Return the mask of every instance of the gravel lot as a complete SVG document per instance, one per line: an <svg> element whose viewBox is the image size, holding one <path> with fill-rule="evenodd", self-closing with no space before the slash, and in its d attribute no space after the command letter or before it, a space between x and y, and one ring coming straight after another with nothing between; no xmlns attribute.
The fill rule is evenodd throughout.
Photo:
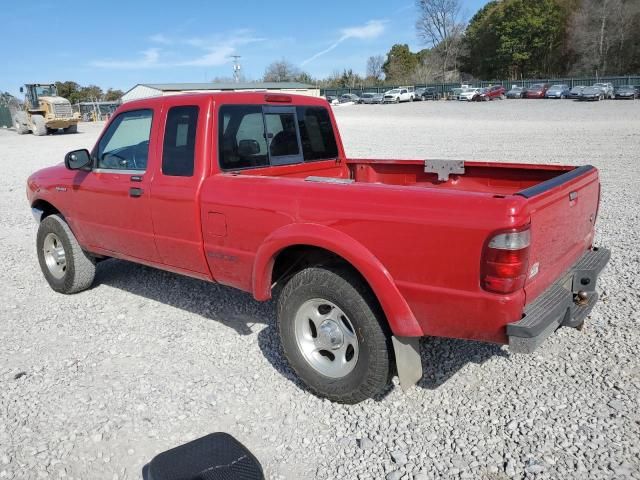
<svg viewBox="0 0 640 480"><path fill-rule="evenodd" d="M0 129L0 240L4 261L0 273L0 478L140 478L141 467L158 452L213 431L228 431L249 447L261 462L269 479L426 479L442 477L497 480L510 478L599 479L640 478L640 367L639 354L640 188L640 101L577 102L524 100L483 103L434 102L381 106L341 106L335 108L348 155L361 157L456 158L506 161L593 164L600 169L603 186L598 242L611 248L613 256L600 282L601 299L583 330L561 329L532 356L510 355L505 347L443 339L425 339L422 349L425 376L418 386L404 395L397 386L382 398L346 407L322 401L305 391L284 362L273 326L274 305L256 303L248 294L113 259L100 265L94 289L72 296L55 295L40 274L34 244L36 230L24 194L26 177L34 170L61 161L66 150L92 146L102 126L81 124L79 135L22 136Z"/></svg>

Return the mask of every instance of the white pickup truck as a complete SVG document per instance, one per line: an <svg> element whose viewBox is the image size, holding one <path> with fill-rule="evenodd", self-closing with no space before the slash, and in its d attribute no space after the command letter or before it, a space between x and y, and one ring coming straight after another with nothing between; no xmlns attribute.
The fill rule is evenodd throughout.
<svg viewBox="0 0 640 480"><path fill-rule="evenodd" d="M413 87L399 87L385 92L383 99L383 103L396 103L413 101L415 96L415 91Z"/></svg>

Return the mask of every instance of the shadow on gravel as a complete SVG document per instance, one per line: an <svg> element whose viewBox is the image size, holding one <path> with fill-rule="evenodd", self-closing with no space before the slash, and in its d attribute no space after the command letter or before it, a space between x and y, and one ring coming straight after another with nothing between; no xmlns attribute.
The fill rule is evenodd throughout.
<svg viewBox="0 0 640 480"><path fill-rule="evenodd" d="M195 314L220 323L235 330L239 335L250 335L254 333L252 326L256 324L267 325L257 335L258 345L263 355L281 375L302 390L308 390L289 366L283 354L275 327L275 309L272 302L258 302L249 294L235 289L124 261L112 259L101 263L98 268L94 285L106 285ZM421 355L423 367L423 378L418 382L418 386L427 389L436 389L446 382L468 363L480 364L494 356L508 357L508 353L498 345L470 341L430 337L421 342ZM382 401L393 388L389 388L373 400ZM135 307L128 306L129 311Z"/></svg>
<svg viewBox="0 0 640 480"><path fill-rule="evenodd" d="M432 390L436 389L445 383L466 365L470 363L481 364L494 356L509 357L508 353L500 345L463 340L429 337L421 342L421 356L423 368L423 377L418 383L419 387Z"/></svg>
<svg viewBox="0 0 640 480"><path fill-rule="evenodd" d="M272 302L259 302L253 299L251 295L236 289L120 260L112 259L98 264L94 286L106 285L195 314L220 323L235 330L239 335L250 335L254 333L251 327L256 324L268 324L274 316Z"/></svg>

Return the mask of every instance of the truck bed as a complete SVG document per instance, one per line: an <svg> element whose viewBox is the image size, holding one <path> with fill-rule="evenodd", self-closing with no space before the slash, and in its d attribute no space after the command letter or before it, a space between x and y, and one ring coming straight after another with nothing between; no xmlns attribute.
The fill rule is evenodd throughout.
<svg viewBox="0 0 640 480"><path fill-rule="evenodd" d="M322 179L361 183L453 190L500 195L510 195L532 189L543 183L575 170L575 167L556 165L540 165L509 163L475 162L464 161L465 173L460 175L452 174L447 181L439 181L436 173L425 173L425 160L390 160L368 159L349 159L344 163L337 163L333 161L300 165L293 168L289 166L244 171L243 174L266 176L282 176L299 178L314 181L322 181Z"/></svg>
<svg viewBox="0 0 640 480"><path fill-rule="evenodd" d="M446 181L439 181L436 173L425 173L425 160L394 160L348 159L246 170L232 173L248 187L234 187L232 191L245 188L263 204L277 202L266 193L276 184L284 197L276 210L284 223L291 221L329 225L344 232L368 248L387 268L418 320L424 334L506 342L504 324L520 320L523 308L534 301L592 245L599 195L598 170L588 165L577 167L571 166L478 162L464 162L465 174L451 174ZM504 297L480 290L479 283L479 262L484 242L491 232L528 223L532 229L528 276L524 289ZM298 181L279 182L279 178ZM443 260L442 252L450 253ZM450 299L443 303L443 294Z"/></svg>

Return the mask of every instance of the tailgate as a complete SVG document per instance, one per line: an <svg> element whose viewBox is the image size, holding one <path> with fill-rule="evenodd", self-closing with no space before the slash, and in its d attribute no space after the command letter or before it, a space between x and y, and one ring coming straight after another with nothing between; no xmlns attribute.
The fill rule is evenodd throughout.
<svg viewBox="0 0 640 480"><path fill-rule="evenodd" d="M581 166L559 176L522 191L517 194L528 199L531 215L531 244L529 260L529 273L525 288L527 305L533 301L571 267L585 251L591 247L594 235L594 226L598 207L600 191L598 172L593 166Z"/></svg>

